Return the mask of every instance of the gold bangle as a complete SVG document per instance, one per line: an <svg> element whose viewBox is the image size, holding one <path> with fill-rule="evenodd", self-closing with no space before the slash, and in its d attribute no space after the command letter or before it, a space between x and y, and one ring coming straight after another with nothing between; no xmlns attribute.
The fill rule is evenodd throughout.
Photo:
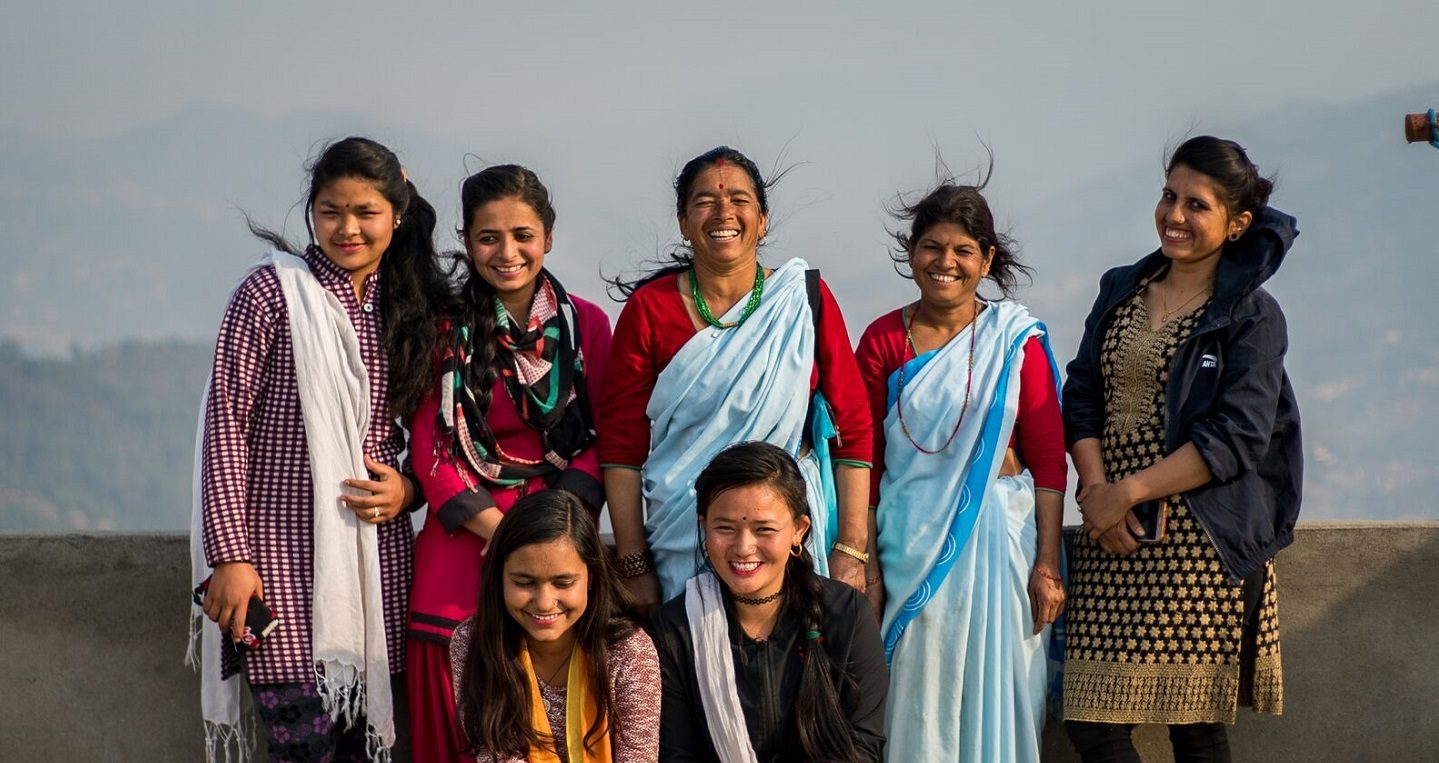
<svg viewBox="0 0 1439 763"><path fill-rule="evenodd" d="M869 560L869 555L865 552L840 542L835 542L832 546L832 550L846 555L857 560L863 564L867 564Z"/></svg>

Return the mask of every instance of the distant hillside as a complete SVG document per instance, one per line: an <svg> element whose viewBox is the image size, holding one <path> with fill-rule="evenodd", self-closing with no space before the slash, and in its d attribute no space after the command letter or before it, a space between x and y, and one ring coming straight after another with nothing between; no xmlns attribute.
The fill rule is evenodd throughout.
<svg viewBox="0 0 1439 763"><path fill-rule="evenodd" d="M0 343L0 530L174 530L188 526L193 443L199 400L210 362L211 347L200 343L128 343L93 351L74 351L67 360L26 356L14 343Z"/></svg>
<svg viewBox="0 0 1439 763"><path fill-rule="evenodd" d="M0 280L0 332L20 338L27 348L54 351L77 339L104 344L128 335L186 337L192 344L130 344L43 361L0 343L0 528L182 528L186 525L194 417L209 355L208 344L232 279L259 253L235 210L251 210L261 222L304 229L293 204L305 143L293 137L344 134L323 118L301 115L273 124L226 110L201 109L90 146L0 131L11 151L0 153L0 190L16 203L0 204L0 244L8 276ZM1437 82L1346 104L1277 104L1274 114L1195 125L1195 130L1240 138L1264 170L1280 174L1274 205L1297 216L1302 234L1280 272L1267 285L1286 311L1291 345L1286 361L1303 413L1306 464L1304 519L1439 518L1439 409L1439 345L1432 337L1439 313L1432 286L1439 278L1435 247L1439 151L1402 143L1399 118L1439 96ZM1101 272L1156 247L1151 213L1161 180L1159 148L1179 135L1156 135L1153 143L1114 155L1113 171L1098 179L1069 183L1063 166L1033 177L1011 173L1002 151L990 197L999 218L1018 238L1037 279L1018 295L1050 327L1061 365L1072 357ZM854 339L871 319L913 298L913 287L889 271L880 200L895 189L916 188L924 177L888 180L880 167L859 156L845 160L846 171L872 185L873 198L818 195L805 204L806 174L782 184L778 215L791 215L770 258L800 254L821 268L844 309ZM604 257L617 251L616 269L657 248L633 208L667 208L664 196L583 197L565 209L566 241L587 242L552 258L567 286L617 312L597 284ZM410 167L453 168L466 148L419 133L408 140ZM114 168L118 181L92 192L96 167ZM456 205L437 191L442 214ZM840 160L816 151L822 165Z"/></svg>

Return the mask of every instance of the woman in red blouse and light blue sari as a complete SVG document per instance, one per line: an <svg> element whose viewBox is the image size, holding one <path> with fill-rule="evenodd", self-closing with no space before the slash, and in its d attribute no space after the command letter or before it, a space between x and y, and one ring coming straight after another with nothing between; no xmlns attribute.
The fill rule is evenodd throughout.
<svg viewBox="0 0 1439 763"><path fill-rule="evenodd" d="M1044 643L1065 599L1060 577L1060 527L1066 470L1055 369L1044 326L1017 302L981 300L977 287L988 278L1008 297L1023 267L1015 258L1012 241L995 231L992 215L977 187L945 183L898 214L912 225L899 235L896 262L910 268L920 299L876 320L864 334L857 354L877 426L875 455L878 544L886 601L881 629L891 672L886 755L889 760L1037 761L1044 716L1047 664Z"/></svg>

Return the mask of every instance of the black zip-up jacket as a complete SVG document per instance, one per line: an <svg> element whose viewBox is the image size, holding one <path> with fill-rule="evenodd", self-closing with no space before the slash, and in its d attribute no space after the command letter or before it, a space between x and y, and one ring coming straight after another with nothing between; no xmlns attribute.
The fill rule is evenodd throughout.
<svg viewBox="0 0 1439 763"><path fill-rule="evenodd" d="M799 617L786 609L766 641L749 639L738 626L731 603L726 602L737 688L750 740L759 761L793 763L804 760L794 725L795 700L803 664L799 649L807 644L799 630ZM877 621L862 594L845 584L822 577L823 643L837 676L844 671L854 680L843 683L839 698L860 761L880 761L884 740L884 720L888 678ZM693 642L685 607L685 593L665 604L656 615L656 644L660 658L662 690L660 759L667 762L719 761L710 735L697 682Z"/></svg>
<svg viewBox="0 0 1439 763"><path fill-rule="evenodd" d="M1266 207L1241 239L1225 246L1215 277L1213 296L1191 335L1179 348L1171 363L1164 410L1167 455L1187 443L1193 443L1213 474L1212 482L1184 493L1188 506L1211 540L1229 576L1237 584L1292 542L1301 496L1303 459L1298 406L1282 362L1288 345L1286 321L1277 301L1260 285L1276 271L1298 233L1294 217ZM1168 261L1159 250L1134 264L1105 272L1075 360L1069 364L1062 396L1067 445L1083 439L1101 437L1105 419L1105 391L1098 365L1102 341L1116 308L1135 293L1142 279L1167 267Z"/></svg>

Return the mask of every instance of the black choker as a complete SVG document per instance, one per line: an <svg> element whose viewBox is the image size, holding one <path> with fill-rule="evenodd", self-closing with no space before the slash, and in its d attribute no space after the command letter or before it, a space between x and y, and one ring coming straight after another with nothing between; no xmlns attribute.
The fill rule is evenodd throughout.
<svg viewBox="0 0 1439 763"><path fill-rule="evenodd" d="M751 598L742 596L731 592L733 599L738 603L753 606L760 606L775 601L783 595L783 588L768 596L757 598Z"/></svg>

